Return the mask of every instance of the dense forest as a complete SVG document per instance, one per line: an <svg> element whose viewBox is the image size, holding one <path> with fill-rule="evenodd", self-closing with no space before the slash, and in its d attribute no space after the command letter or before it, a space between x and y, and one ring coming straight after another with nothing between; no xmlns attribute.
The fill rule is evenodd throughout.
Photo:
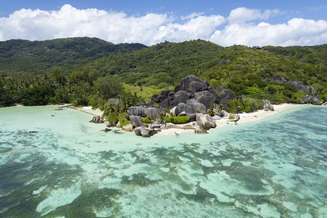
<svg viewBox="0 0 328 218"><path fill-rule="evenodd" d="M111 43L95 38L79 37L81 38L68 38L42 41L12 40L0 42L0 72L28 72L33 73L46 72L54 69L58 69L66 71L82 63L108 55L112 53L116 53L136 50L147 47L141 44L119 44L115 45Z"/></svg>
<svg viewBox="0 0 328 218"><path fill-rule="evenodd" d="M177 43L165 42L149 47L139 44L120 44L116 45L94 38L69 38L35 42L20 40L11 40L4 42L0 42L0 106L6 106L13 105L17 103L27 105L38 105L64 103L72 103L76 105L90 105L104 109L109 106L108 99L118 98L120 103L119 110L125 110L130 105L148 103L152 96L164 90L173 88L184 77L191 74L195 75L209 82L211 87L229 89L234 93L235 99L230 99L231 111L234 107L242 105L245 110L247 103L257 104L261 99L267 99L274 103L290 102L297 103L321 103L326 101L326 45L302 47L256 47L252 48L243 46L222 47L206 41L198 40Z"/></svg>

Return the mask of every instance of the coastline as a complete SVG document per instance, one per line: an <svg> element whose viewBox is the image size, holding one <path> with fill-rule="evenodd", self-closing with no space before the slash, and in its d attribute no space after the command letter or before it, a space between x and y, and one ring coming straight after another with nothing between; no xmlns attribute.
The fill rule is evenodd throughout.
<svg viewBox="0 0 328 218"><path fill-rule="evenodd" d="M246 124L256 122L270 117L277 114L286 112L299 108L299 107L307 105L308 104L300 104L282 103L284 104L273 105L274 109L274 111L268 111L260 110L248 113L239 113L240 119L237 123L237 125L242 124ZM167 136L170 135L175 135L185 133L194 133L194 130L190 129L183 129L183 125L180 125L180 128L169 128L161 130L157 135ZM213 129L222 128L223 128L229 125L236 125L227 118L229 117L225 117L217 121L216 119L216 122L217 126Z"/></svg>
<svg viewBox="0 0 328 218"><path fill-rule="evenodd" d="M96 109L94 109L90 106L77 107L77 106L68 105L67 107L68 107L75 110L85 113L86 113L93 116L102 116L104 112L98 108Z"/></svg>
<svg viewBox="0 0 328 218"><path fill-rule="evenodd" d="M277 114L287 112L299 108L308 104L300 104L282 103L284 104L273 105L275 111L271 111L259 110L254 112L246 113L239 113L240 119L237 123L237 125L250 123L263 120ZM177 135L185 133L194 133L193 127L195 124L195 122L191 122L186 124L169 124L156 134L159 136L168 136ZM94 116L102 116L103 112L99 109L94 109L90 106L79 107L69 106L69 108ZM225 117L215 121L217 125L215 129L224 127L228 125L236 125L227 118L229 117ZM123 130L122 130L122 132L128 132Z"/></svg>

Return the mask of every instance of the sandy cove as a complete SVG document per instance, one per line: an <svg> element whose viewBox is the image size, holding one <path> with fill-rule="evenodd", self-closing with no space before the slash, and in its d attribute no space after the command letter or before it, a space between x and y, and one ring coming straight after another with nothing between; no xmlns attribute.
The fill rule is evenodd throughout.
<svg viewBox="0 0 328 218"><path fill-rule="evenodd" d="M240 119L237 124L241 124L254 122L262 120L276 114L289 111L297 108L303 105L295 104L283 103L284 104L274 105L274 111L269 111L259 110L254 112L248 113L240 113ZM177 125L175 124L167 124L162 130L156 134L158 135L178 135L182 133L194 133L194 126L196 126L196 122L189 122L191 123ZM99 109L94 109L90 106L80 107L74 107L70 106L70 108L89 114L93 116L102 116L103 112ZM232 122L226 117L219 120L216 120L217 128L221 128L228 125L236 125Z"/></svg>

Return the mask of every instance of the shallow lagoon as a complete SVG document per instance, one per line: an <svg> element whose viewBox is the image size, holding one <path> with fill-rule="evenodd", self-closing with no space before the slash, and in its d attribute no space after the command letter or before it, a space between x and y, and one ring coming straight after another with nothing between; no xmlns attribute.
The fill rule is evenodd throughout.
<svg viewBox="0 0 328 218"><path fill-rule="evenodd" d="M13 107L0 109L0 217L120 217L314 217L326 217L326 107L301 106L291 111L271 117L264 121L215 129L206 135L183 134L179 136L156 136L144 139L131 133L118 134L100 132L104 126L88 123L91 116L68 109L56 112L54 105L41 107Z"/></svg>

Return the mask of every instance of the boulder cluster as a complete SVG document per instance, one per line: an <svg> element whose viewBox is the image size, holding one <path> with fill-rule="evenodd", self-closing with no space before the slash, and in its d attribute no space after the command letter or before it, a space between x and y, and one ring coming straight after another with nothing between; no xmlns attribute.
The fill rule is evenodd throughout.
<svg viewBox="0 0 328 218"><path fill-rule="evenodd" d="M152 103L158 104L160 108L169 109L172 114L176 116L181 115L187 115L194 120L196 119L196 113L207 113L208 109L212 108L214 104L223 105L221 106L226 107L228 101L234 98L235 94L231 90L222 88L215 89L211 88L207 82L202 80L197 77L193 75L189 75L181 80L180 84L176 87L174 91L163 91L158 95L152 96Z"/></svg>
<svg viewBox="0 0 328 218"><path fill-rule="evenodd" d="M153 135L160 131L164 124L161 118L169 113L170 116L188 116L190 122L195 121L195 133L205 133L208 129L217 127L214 119L206 113L216 104L226 105L227 101L235 97L234 93L231 90L220 88L216 90L211 88L207 82L200 79L195 76L191 75L182 79L179 85L175 89L174 91L166 90L168 91L163 91L159 94L152 97L150 104L147 106L133 106L129 108L127 112L130 121L135 133L139 136L148 137ZM151 120L151 124L145 125L142 121L143 118L148 118Z"/></svg>

